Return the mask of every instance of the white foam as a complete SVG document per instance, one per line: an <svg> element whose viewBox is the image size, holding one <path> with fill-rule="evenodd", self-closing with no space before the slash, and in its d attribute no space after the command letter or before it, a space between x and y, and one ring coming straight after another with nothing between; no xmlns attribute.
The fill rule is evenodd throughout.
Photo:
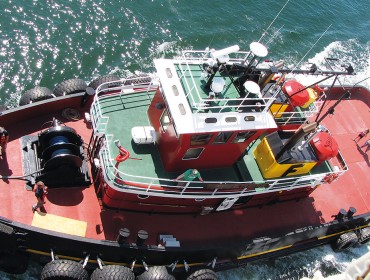
<svg viewBox="0 0 370 280"><path fill-rule="evenodd" d="M331 63L331 67L335 70L343 71L345 69L340 65L346 65L350 64L354 69L356 75L350 76L342 76L336 84L353 85L357 83L370 89L370 79L360 82L370 76L370 43L363 45L358 40L352 39L346 41L339 41L333 42L326 46L323 51L319 52L309 59L309 63L315 63L320 70L330 70L330 66L326 63L325 58L338 58L338 62ZM323 78L324 77L317 77L300 75L295 77L298 80L305 85L309 85ZM331 85L332 79L324 82ZM307 64L301 67L309 67L309 64Z"/></svg>

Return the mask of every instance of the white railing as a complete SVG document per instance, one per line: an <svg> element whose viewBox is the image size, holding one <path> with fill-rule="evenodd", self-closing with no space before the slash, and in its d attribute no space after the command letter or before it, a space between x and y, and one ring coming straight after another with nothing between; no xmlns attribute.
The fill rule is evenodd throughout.
<svg viewBox="0 0 370 280"><path fill-rule="evenodd" d="M291 190L299 188L314 187L318 185L328 183L327 179L330 175L335 179L340 176L348 169L346 165L344 169L331 172L318 174L312 174L296 177L290 177L261 181L238 182L232 181L216 181L194 182L177 181L173 179L151 177L134 175L126 173L116 168L116 163L109 149L109 144L113 139L108 137L105 144L101 149L99 154L104 176L107 184L120 191L133 193L176 198L192 198L196 199L236 197L247 196L258 194L287 190ZM237 183L241 186L237 189L227 189L227 185L231 185L235 186ZM179 182L185 183L183 185L178 185Z"/></svg>
<svg viewBox="0 0 370 280"><path fill-rule="evenodd" d="M155 79L149 76L138 76L140 77L126 78L120 80L107 82L99 85L94 96L94 100L91 107L90 112L91 119L93 128L96 134L98 132L105 133L109 121L109 117L103 115L100 101L106 98L119 95L122 101L122 96L125 95L136 92L145 92L148 94L154 91L159 87L155 83ZM144 79L149 79L150 77L150 82L140 82Z"/></svg>
<svg viewBox="0 0 370 280"><path fill-rule="evenodd" d="M189 65L194 65L195 61L197 65L207 62L209 52L190 51L182 54L184 55L178 58L178 64L181 74L179 77L184 83L186 95L189 99L191 105L198 110L208 110L213 109L212 112L217 113L228 109L234 111L253 110L259 112L267 112L270 104L274 101L274 98L265 98L261 96L256 97L232 98L221 98L217 97L211 100L207 98L203 98L199 90L192 71ZM237 62L242 63L244 60L235 58L233 62ZM242 54L245 56L248 52L235 53L238 54ZM190 77L191 83L190 84L186 77ZM194 54L198 54L200 57L194 57ZM232 82L230 79L230 84L224 87L229 87ZM249 102L252 102L256 104L246 104ZM219 105L211 105L211 103L216 103ZM190 54L193 56L187 55L185 54ZM196 98L193 98L195 94Z"/></svg>
<svg viewBox="0 0 370 280"><path fill-rule="evenodd" d="M187 50L182 52L181 56L175 58L178 60L187 61L193 61L199 63L206 62L210 57L211 51L210 49L202 51L198 50ZM229 54L229 62L234 63L245 63L245 57L247 57L250 53L250 51L237 51L239 52L234 52Z"/></svg>

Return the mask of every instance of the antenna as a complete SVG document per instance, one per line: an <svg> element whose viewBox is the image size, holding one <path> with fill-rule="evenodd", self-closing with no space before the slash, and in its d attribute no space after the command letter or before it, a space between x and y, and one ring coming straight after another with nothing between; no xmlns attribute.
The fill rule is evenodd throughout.
<svg viewBox="0 0 370 280"><path fill-rule="evenodd" d="M275 39L275 38L280 30L285 26L283 24L275 33L274 31L273 37L272 35L270 39L266 44L267 47L269 43L274 39Z"/></svg>
<svg viewBox="0 0 370 280"><path fill-rule="evenodd" d="M263 33L261 37L258 41L259 43L267 33L267 32L272 25L278 17L282 11L283 11L285 7L289 2L291 0L287 0L287 1L276 16L275 17L268 27Z"/></svg>
<svg viewBox="0 0 370 280"><path fill-rule="evenodd" d="M306 53L296 65L296 67L295 65L291 71L292 73L293 71L293 70L297 69L297 68L299 65L308 54L319 41L326 33L328 31L332 24L330 24L327 28L316 41Z"/></svg>

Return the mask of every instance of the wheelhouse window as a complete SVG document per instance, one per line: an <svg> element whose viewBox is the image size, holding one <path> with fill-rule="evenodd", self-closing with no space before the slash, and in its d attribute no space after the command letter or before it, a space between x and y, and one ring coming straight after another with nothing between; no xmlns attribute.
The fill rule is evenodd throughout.
<svg viewBox="0 0 370 280"><path fill-rule="evenodd" d="M250 131L246 132L238 132L235 136L232 141L232 143L241 143L246 142L249 138L255 134L255 131Z"/></svg>
<svg viewBox="0 0 370 280"><path fill-rule="evenodd" d="M183 160L188 160L195 159L199 158L199 157L203 151L205 149L203 148L189 148L186 152L184 156L183 155Z"/></svg>
<svg viewBox="0 0 370 280"><path fill-rule="evenodd" d="M196 134L191 136L191 140L190 145L193 146L197 146L204 145L208 144L211 138L212 138L212 134Z"/></svg>
<svg viewBox="0 0 370 280"><path fill-rule="evenodd" d="M223 144L227 142L230 138L232 136L233 132L219 132L215 138L213 142L213 144Z"/></svg>
<svg viewBox="0 0 370 280"><path fill-rule="evenodd" d="M169 119L168 111L167 110L163 110L163 112L160 118L160 121L163 131L166 132L168 127L170 124L170 117Z"/></svg>

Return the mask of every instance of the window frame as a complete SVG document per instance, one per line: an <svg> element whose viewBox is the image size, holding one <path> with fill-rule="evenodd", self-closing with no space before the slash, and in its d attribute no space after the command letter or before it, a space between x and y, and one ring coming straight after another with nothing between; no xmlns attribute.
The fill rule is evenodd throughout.
<svg viewBox="0 0 370 280"><path fill-rule="evenodd" d="M191 160L198 159L201 155L205 149L204 147L194 147L196 148L191 148L187 149L187 150L182 158L182 160ZM200 150L196 157L186 158L185 158L187 153L191 150Z"/></svg>
<svg viewBox="0 0 370 280"><path fill-rule="evenodd" d="M191 135L190 140L190 145L191 147L198 146L202 146L206 145L210 142L213 137L214 134L210 133L198 133L200 134L195 134ZM203 136L207 136L207 138L206 139L201 141L199 140L194 140L193 137L200 137Z"/></svg>
<svg viewBox="0 0 370 280"><path fill-rule="evenodd" d="M237 132L231 141L231 143L244 143L253 136L256 132L257 131L241 131ZM248 133L247 137L245 137L243 141L240 141L236 140L238 137L238 135L242 134L243 132L243 134ZM240 137L239 139L241 139Z"/></svg>

